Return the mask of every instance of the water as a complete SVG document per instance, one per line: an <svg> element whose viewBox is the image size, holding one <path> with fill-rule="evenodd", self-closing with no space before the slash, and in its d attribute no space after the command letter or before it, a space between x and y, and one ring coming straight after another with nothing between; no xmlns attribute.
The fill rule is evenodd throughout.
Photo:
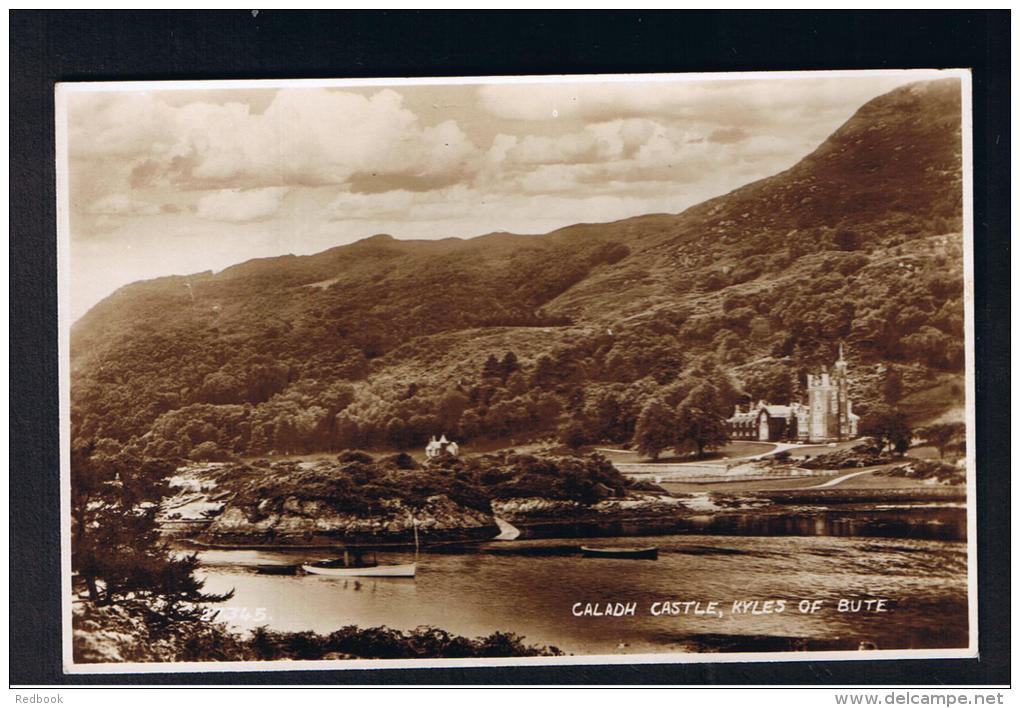
<svg viewBox="0 0 1020 708"><path fill-rule="evenodd" d="M641 538L546 540L488 544L472 551L422 555L416 579L344 579L310 575L274 576L255 574L254 563L295 562L322 557L322 552L208 551L201 553L208 590L220 592L234 588L236 596L223 606L223 614L239 629L265 624L276 630L328 633L346 625L408 629L427 624L474 638L502 630L522 635L528 643L550 645L575 654L687 651L760 651L802 649L856 649L865 641L882 649L959 647L967 644L966 545L963 541L817 536L750 537L744 536L673 535ZM584 545L659 546L658 561L581 558L575 549ZM652 616L652 603L683 601L717 602L723 616L686 614ZM634 616L574 616L587 603L636 603ZM733 614L733 601L785 600L785 612L769 614ZM837 612L839 599L886 599L885 613ZM379 558L383 563L411 561L410 554L387 553ZM816 612L799 612L800 600L822 602Z"/></svg>

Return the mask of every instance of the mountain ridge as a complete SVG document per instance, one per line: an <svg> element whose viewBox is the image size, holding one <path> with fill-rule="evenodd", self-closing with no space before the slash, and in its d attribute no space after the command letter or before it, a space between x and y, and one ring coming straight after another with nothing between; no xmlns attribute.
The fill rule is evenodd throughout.
<svg viewBox="0 0 1020 708"><path fill-rule="evenodd" d="M621 408L620 420L591 425L593 438L624 439L646 398L682 399L701 380L716 386L720 412L740 393L795 394L802 368L824 363L840 339L850 343L862 400L897 399L890 377L901 378L899 398L959 376L962 363L962 273L959 81L950 79L904 86L867 103L815 150L790 168L674 214L643 215L604 224L574 224L540 236L495 232L467 239L403 240L384 234L310 255L252 259L217 272L169 277L127 285L87 312L72 328L72 436L107 439L150 453L188 455L205 442L232 454L374 445L413 446L439 427L463 438L542 435L572 421L591 422L602 406ZM486 360L511 352L515 359L503 373L484 372Z"/></svg>

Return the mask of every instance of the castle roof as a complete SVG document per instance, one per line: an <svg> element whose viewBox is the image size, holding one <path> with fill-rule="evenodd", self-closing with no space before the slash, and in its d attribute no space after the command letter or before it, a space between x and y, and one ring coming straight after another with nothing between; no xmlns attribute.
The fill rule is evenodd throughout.
<svg viewBox="0 0 1020 708"><path fill-rule="evenodd" d="M736 411L727 421L731 423L747 423L756 420L763 409L770 418L788 418L794 414L795 410L795 405L782 405L760 404L747 411Z"/></svg>

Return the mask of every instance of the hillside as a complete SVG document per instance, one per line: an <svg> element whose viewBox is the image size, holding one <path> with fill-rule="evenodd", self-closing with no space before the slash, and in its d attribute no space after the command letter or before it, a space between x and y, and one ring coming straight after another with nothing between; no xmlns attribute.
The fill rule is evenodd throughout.
<svg viewBox="0 0 1020 708"><path fill-rule="evenodd" d="M647 215L608 224L579 224L544 235L493 234L468 240L406 241L382 235L310 256L259 259L221 271L135 283L118 290L73 325L71 341L73 439L93 437L112 450L126 445L140 454L209 457L381 446L416 447L439 431L464 439L537 437L576 422L590 440L626 442L643 404L653 395L674 406L699 388L723 412L742 397L793 397L806 369L831 360L837 341L846 341L857 408L864 412L878 401L911 403L914 418L935 417L962 405L963 329L961 148L959 82L954 79L911 85L872 100L814 151L790 169L674 215Z"/></svg>

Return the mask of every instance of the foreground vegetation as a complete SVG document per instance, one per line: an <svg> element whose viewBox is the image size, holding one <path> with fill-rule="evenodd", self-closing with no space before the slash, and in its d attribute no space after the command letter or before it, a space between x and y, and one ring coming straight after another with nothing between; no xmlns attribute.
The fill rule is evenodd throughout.
<svg viewBox="0 0 1020 708"><path fill-rule="evenodd" d="M89 445L75 448L72 455L72 571L76 599L73 622L75 659L82 662L140 662L349 658L410 658L556 655L556 648L526 646L517 635L498 633L471 640L428 626L405 632L384 627L364 629L345 627L325 636L309 633L281 633L259 628L246 637L235 634L220 624L206 621L207 609L232 598L232 593L208 594L197 574L198 556L175 554L160 537L155 515L163 498L169 494L168 479L176 466L163 461L133 459L125 455L109 457ZM606 462L598 458L557 463L522 457L513 461L522 470L516 477L498 472L508 456L471 464L448 459L446 469L422 470L409 458L398 456L377 464L365 453L346 453L335 466L305 471L299 465L220 470L221 482L235 495L237 504L280 503L280 495L299 494L354 509L368 510L375 501L396 496L413 505L434 494L449 494L470 507L488 508L490 495L514 495L529 487L546 486L564 497L586 497L595 486L608 482L624 493L623 478ZM514 478L525 486L513 488Z"/></svg>
<svg viewBox="0 0 1020 708"><path fill-rule="evenodd" d="M370 628L343 627L327 635L310 632L279 632L260 627L243 634L232 631L221 623L196 619L184 622L166 623L153 616L143 604L124 603L115 607L98 607L92 604L78 604L73 619L73 647L75 660L82 663L240 661L461 658L496 657L557 656L563 652L554 647L527 645L521 637L511 633L496 632L474 639L452 634L432 626L401 631L383 626Z"/></svg>

